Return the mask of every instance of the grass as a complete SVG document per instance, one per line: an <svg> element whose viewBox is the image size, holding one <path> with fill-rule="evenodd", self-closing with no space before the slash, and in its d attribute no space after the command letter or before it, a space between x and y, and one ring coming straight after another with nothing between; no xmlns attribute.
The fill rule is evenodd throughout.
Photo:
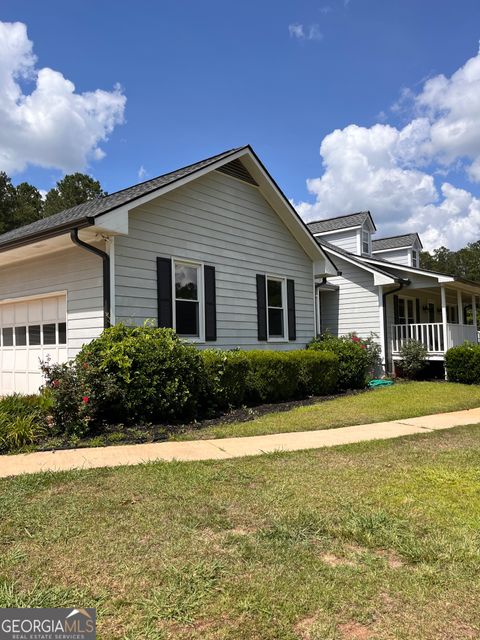
<svg viewBox="0 0 480 640"><path fill-rule="evenodd" d="M480 425L386 441L356 444L337 448L224 461L189 463L157 463L125 468L39 474L0 481L0 606L97 606L99 639L106 640L244 640L352 640L456 640L480 637L480 488L479 455Z"/></svg>
<svg viewBox="0 0 480 640"><path fill-rule="evenodd" d="M176 440L204 439L258 435L334 428L352 425L392 420L471 408L480 406L480 386L475 386L441 382L412 382L397 384L393 386L319 402L313 405L296 408L289 411L271 413L246 422L234 422L193 429L171 436Z"/></svg>

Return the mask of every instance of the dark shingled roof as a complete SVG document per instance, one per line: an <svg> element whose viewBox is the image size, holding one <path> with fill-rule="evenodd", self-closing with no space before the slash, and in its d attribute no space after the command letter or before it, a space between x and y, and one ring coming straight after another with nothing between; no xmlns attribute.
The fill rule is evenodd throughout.
<svg viewBox="0 0 480 640"><path fill-rule="evenodd" d="M375 230L375 226L373 220L369 211L363 211L365 212L360 212L323 220L314 221L314 222L307 223L308 228L313 234L318 233L340 230L346 228L360 226L368 219L369 219Z"/></svg>
<svg viewBox="0 0 480 640"><path fill-rule="evenodd" d="M175 182L235 153L244 147L238 147L160 176L119 191L84 203L0 235L0 248L23 241L51 231L53 235L56 231L67 230L76 226L91 224L94 218L120 207L165 186Z"/></svg>
<svg viewBox="0 0 480 640"><path fill-rule="evenodd" d="M372 252L377 251L406 247L410 247L414 245L417 239L421 246L423 246L417 233L410 233L401 235L384 238L376 239L372 240Z"/></svg>

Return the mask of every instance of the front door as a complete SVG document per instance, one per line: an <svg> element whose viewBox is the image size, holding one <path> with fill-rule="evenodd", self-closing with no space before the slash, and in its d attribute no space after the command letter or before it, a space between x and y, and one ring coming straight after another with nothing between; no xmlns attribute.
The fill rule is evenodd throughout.
<svg viewBox="0 0 480 640"><path fill-rule="evenodd" d="M407 325L416 323L415 310L415 304L413 299L403 297L399 297L398 302L398 324L405 324Z"/></svg>

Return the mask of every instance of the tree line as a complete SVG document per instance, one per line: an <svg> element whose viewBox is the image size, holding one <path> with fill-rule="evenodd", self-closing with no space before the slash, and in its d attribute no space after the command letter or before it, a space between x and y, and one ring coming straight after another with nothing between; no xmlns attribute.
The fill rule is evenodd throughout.
<svg viewBox="0 0 480 640"><path fill-rule="evenodd" d="M453 251L443 246L431 252L421 252L420 264L421 268L446 274L459 276L472 281L480 282L480 240L468 244L463 248Z"/></svg>
<svg viewBox="0 0 480 640"><path fill-rule="evenodd" d="M49 190L44 198L36 187L26 182L22 182L15 186L8 175L4 172L0 172L0 234L36 221L100 196L106 195L99 182L86 174L78 173L69 174L57 182L55 187Z"/></svg>

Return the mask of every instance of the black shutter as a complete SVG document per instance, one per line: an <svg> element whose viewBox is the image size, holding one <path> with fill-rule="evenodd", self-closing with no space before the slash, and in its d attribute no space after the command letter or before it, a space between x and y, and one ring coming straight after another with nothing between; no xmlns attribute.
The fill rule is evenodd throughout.
<svg viewBox="0 0 480 640"><path fill-rule="evenodd" d="M173 325L172 302L172 266L171 259L167 258L157 257L157 293L158 315L158 326L171 328Z"/></svg>
<svg viewBox="0 0 480 640"><path fill-rule="evenodd" d="M416 300L416 323L421 323L421 319L420 314L421 313L420 306L420 301L417 297Z"/></svg>
<svg viewBox="0 0 480 640"><path fill-rule="evenodd" d="M256 275L257 295L257 314L258 336L258 341L267 341L267 317L266 294L266 276L259 274Z"/></svg>
<svg viewBox="0 0 480 640"><path fill-rule="evenodd" d="M399 302L398 295L394 295L393 297L394 311L394 324L399 324Z"/></svg>
<svg viewBox="0 0 480 640"><path fill-rule="evenodd" d="M217 339L216 316L216 292L215 267L204 265L204 280L205 302L205 341L214 341Z"/></svg>
<svg viewBox="0 0 480 640"><path fill-rule="evenodd" d="M287 299L288 321L288 339L291 341L296 340L296 325L295 302L295 291L294 280L290 279L287 279Z"/></svg>

